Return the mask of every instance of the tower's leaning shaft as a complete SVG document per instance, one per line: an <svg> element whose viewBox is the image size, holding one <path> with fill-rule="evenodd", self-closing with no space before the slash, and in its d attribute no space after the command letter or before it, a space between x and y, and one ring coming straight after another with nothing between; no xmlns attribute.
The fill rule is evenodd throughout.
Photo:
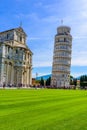
<svg viewBox="0 0 87 130"><path fill-rule="evenodd" d="M72 41L72 37L70 33L71 28L66 26L61 26L57 28L57 34L55 36L54 50L53 59L52 72L51 85L57 87L68 87L70 84L70 73L71 61L71 57Z"/></svg>

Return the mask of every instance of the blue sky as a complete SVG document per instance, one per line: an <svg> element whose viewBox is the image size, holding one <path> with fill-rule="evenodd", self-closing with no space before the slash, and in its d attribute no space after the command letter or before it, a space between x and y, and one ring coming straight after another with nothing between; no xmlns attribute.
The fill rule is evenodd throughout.
<svg viewBox="0 0 87 130"><path fill-rule="evenodd" d="M22 26L27 34L27 44L34 54L33 57L33 66L32 73L33 71L33 76L34 78L37 72L39 77L41 75L50 74L51 72L53 56L54 40L54 35L55 37L57 27L61 25L61 19L63 19L63 24L71 27L71 33L73 37L72 50L72 59L71 70L71 74L76 77L80 75L87 74L87 0L71 0L73 1L67 0L49 0L51 1L43 0L0 0L0 31L2 31L20 26L20 22L22 21Z"/></svg>

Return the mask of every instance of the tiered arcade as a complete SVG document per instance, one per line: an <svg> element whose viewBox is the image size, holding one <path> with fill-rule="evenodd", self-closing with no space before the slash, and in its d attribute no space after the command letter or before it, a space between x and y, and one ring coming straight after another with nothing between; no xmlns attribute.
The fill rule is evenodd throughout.
<svg viewBox="0 0 87 130"><path fill-rule="evenodd" d="M70 73L71 61L71 57L72 41L72 37L70 33L70 29L71 31L70 27L65 26L61 26L57 28L57 35L56 33L55 38L54 50L53 61L52 72L51 85L53 86L60 87L69 86L70 82Z"/></svg>

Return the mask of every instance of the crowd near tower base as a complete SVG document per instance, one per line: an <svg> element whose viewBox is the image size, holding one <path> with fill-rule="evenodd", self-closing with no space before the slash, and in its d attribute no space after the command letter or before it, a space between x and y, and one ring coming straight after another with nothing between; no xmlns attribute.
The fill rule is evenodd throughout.
<svg viewBox="0 0 87 130"><path fill-rule="evenodd" d="M54 49L53 58L52 73L51 82L51 86L54 86L58 88L66 88L70 86L70 73L71 61L71 57L72 41L72 37L70 33L71 28L67 26L59 26L57 29L57 34L55 36Z"/></svg>

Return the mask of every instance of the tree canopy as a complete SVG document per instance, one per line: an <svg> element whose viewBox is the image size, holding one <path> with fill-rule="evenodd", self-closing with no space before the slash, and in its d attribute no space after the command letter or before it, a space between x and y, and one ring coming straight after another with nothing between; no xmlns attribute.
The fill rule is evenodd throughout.
<svg viewBox="0 0 87 130"><path fill-rule="evenodd" d="M86 85L87 87L87 75L82 75L80 78L80 86L84 88Z"/></svg>

